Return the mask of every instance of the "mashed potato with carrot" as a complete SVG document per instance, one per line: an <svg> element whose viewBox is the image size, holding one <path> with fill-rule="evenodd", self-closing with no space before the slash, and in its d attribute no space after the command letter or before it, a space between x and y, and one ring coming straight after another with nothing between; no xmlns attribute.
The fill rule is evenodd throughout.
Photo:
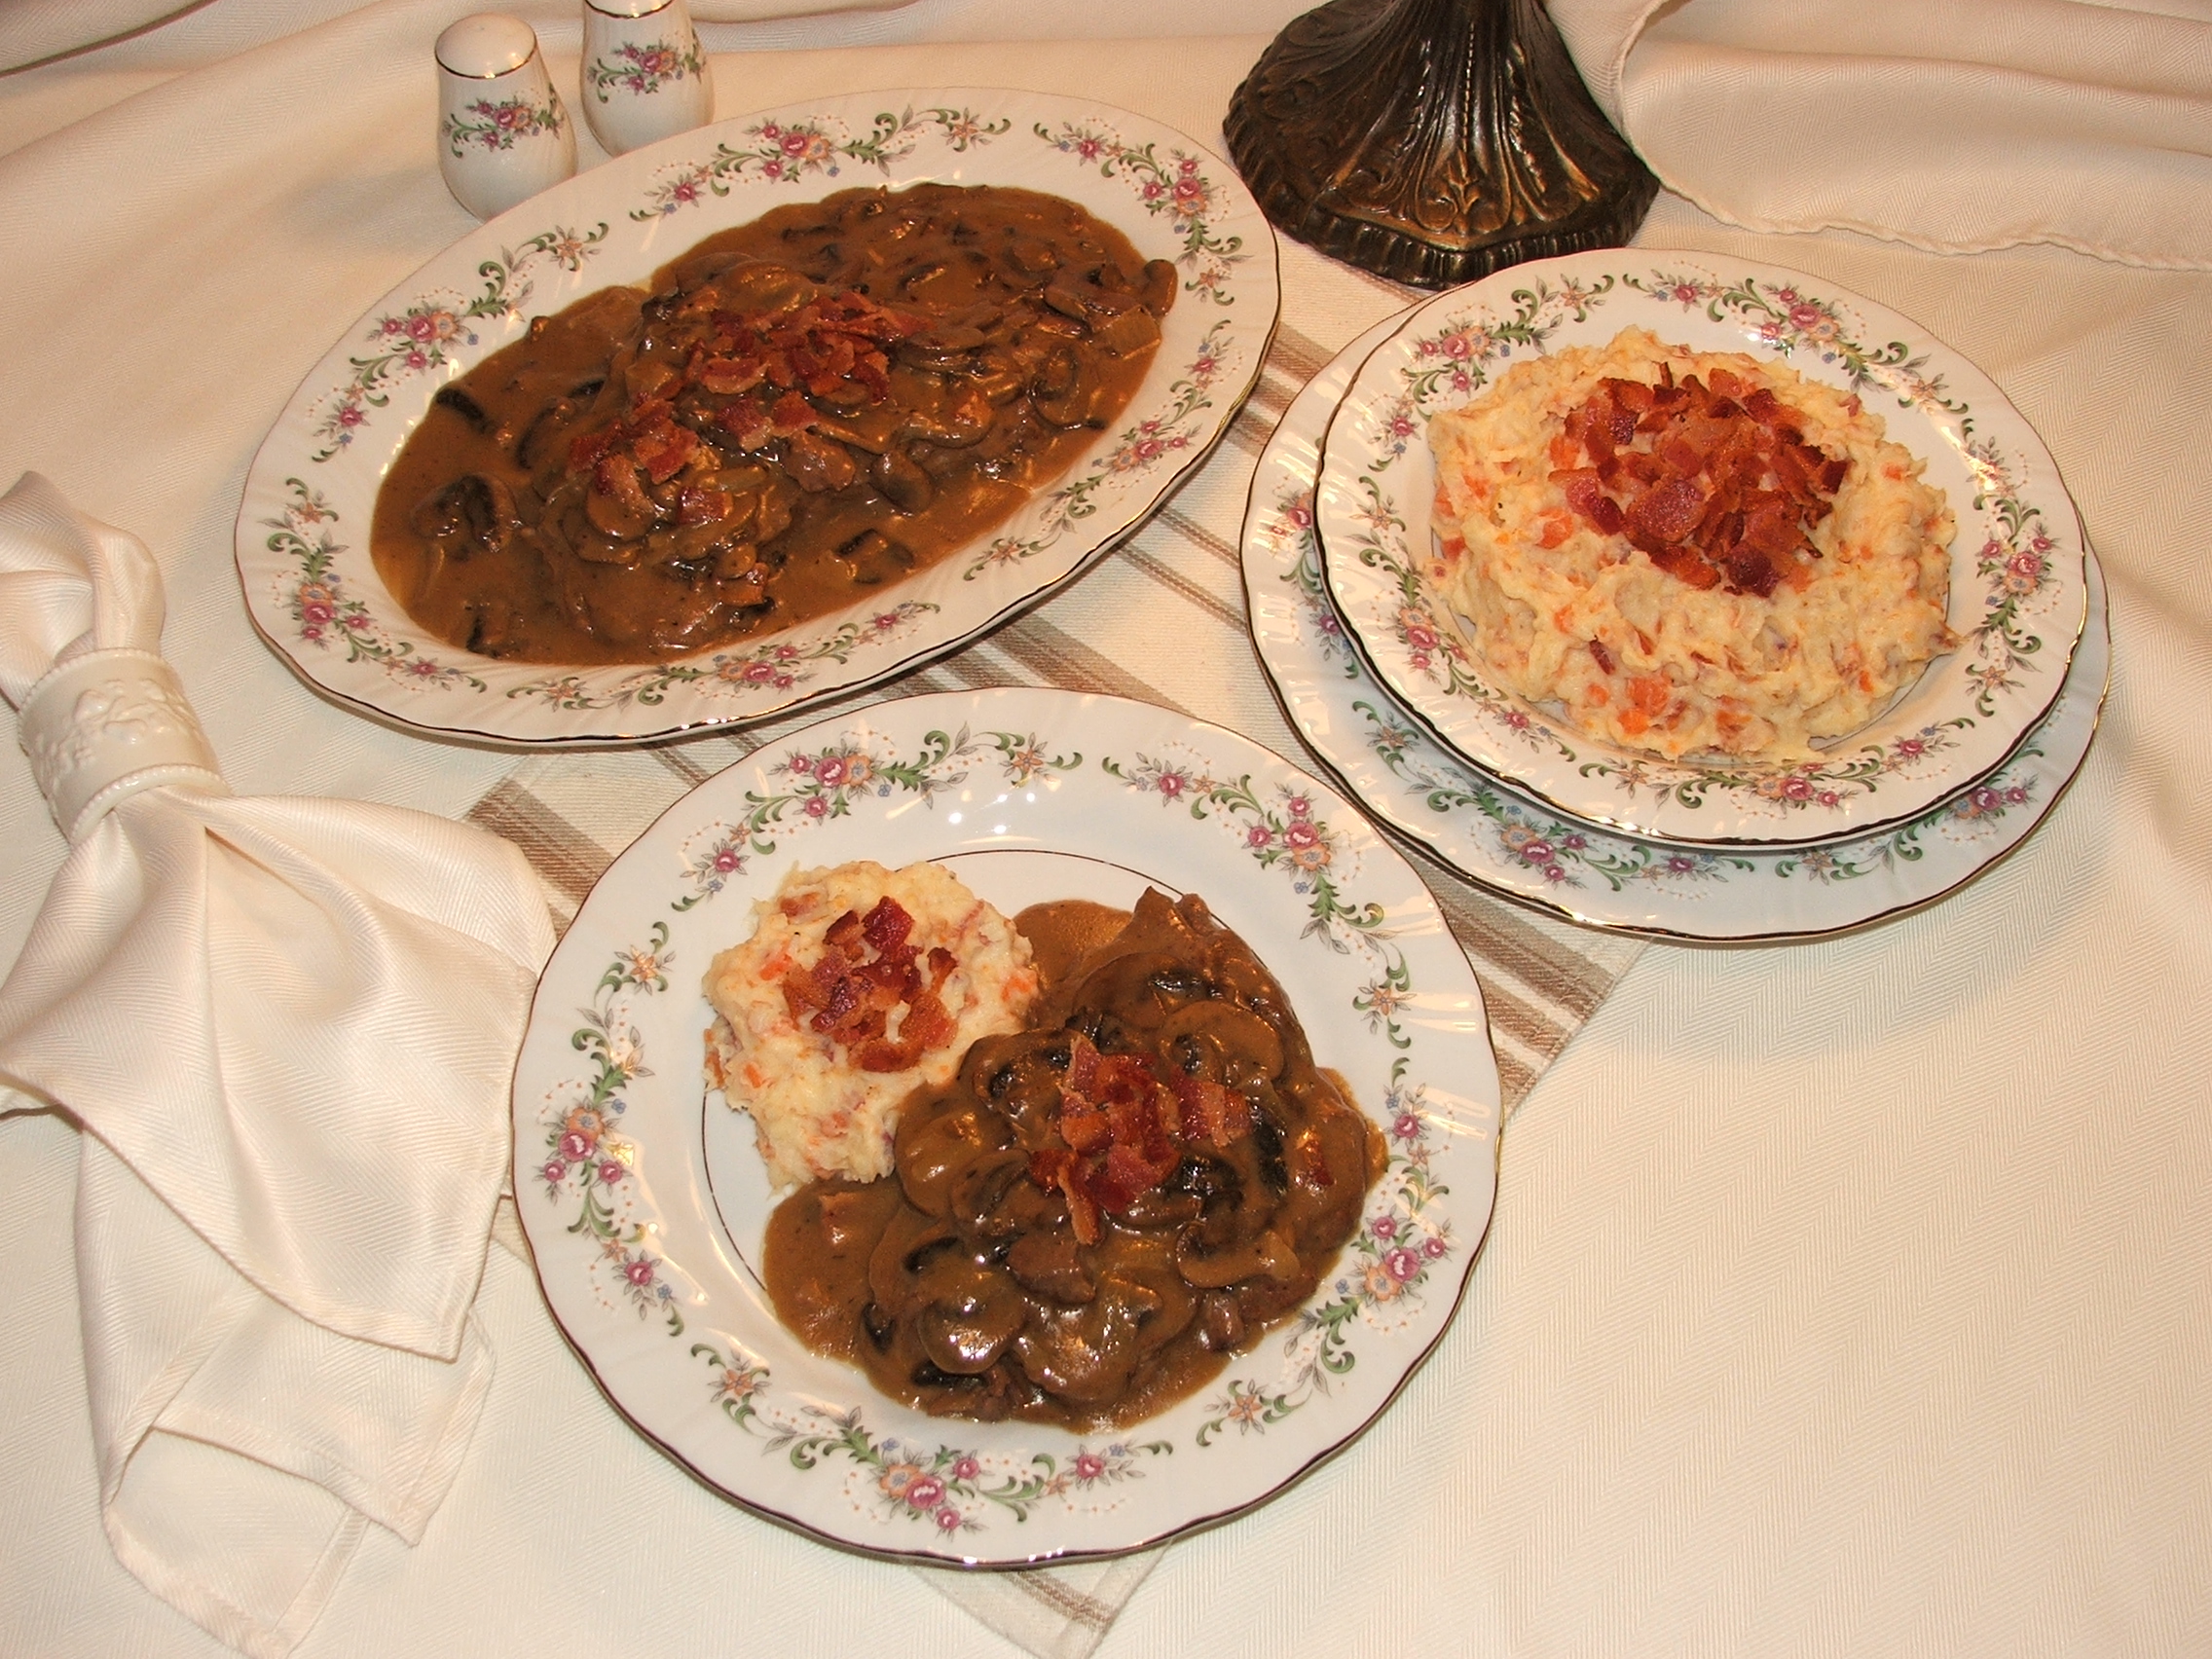
<svg viewBox="0 0 2212 1659"><path fill-rule="evenodd" d="M703 985L716 1016L706 1034L706 1078L736 1109L750 1112L772 1183L779 1187L834 1175L868 1182L890 1171L899 1110L917 1088L945 1086L975 1040L1021 1028L1040 985L1028 943L1008 919L939 866L921 862L898 870L863 860L832 867L793 870L772 896L756 903L753 937L714 957Z"/></svg>
<svg viewBox="0 0 2212 1659"><path fill-rule="evenodd" d="M1692 352L1632 327L1602 348L1572 348L1515 365L1471 405L1432 417L1427 429L1437 467L1435 582L1493 680L1534 703L1559 706L1575 728L1624 747L1674 758L1702 754L1791 761L1868 722L1937 655L1959 645L1946 623L1953 516L1941 491L1922 481L1923 466L1857 398L1751 354Z"/></svg>

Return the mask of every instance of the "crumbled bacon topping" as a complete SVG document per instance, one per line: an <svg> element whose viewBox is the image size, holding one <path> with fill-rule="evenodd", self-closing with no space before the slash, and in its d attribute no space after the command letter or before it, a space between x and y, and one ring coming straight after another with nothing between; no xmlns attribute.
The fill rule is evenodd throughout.
<svg viewBox="0 0 2212 1659"><path fill-rule="evenodd" d="M1139 1195L1158 1186L1181 1162L1184 1143L1209 1140L1223 1149L1250 1129L1250 1109L1243 1096L1219 1085L1175 1073L1172 1086L1163 1082L1151 1055L1102 1052L1079 1032L1072 1036L1070 1061L1060 1087L1060 1103L1055 1125L1064 1144L1031 1152L1028 1174L1038 1186L1064 1194L1077 1240L1088 1245L1100 1237L1099 1214L1125 1212Z"/></svg>
<svg viewBox="0 0 2212 1659"><path fill-rule="evenodd" d="M699 452L698 434L675 417L680 398L687 409L701 404L712 424L746 453L814 427L821 418L808 396L832 397L848 385L859 387L866 404L880 404L892 393L887 347L931 325L931 318L893 310L854 291L833 291L785 313L740 313L718 310L700 318L683 370L661 381L647 396L633 397L624 418L577 436L570 451L571 471L592 473L593 487L636 510L644 502L636 475L642 469L653 484L665 483Z"/></svg>
<svg viewBox="0 0 2212 1659"><path fill-rule="evenodd" d="M793 967L781 981L787 1008L793 1019L846 1047L863 1072L893 1072L911 1068L927 1052L946 1046L958 1025L941 999L941 989L958 963L951 953L939 945L924 953L909 940L914 921L902 905L887 895L864 917L847 909L826 932L824 954L811 971ZM886 1037L890 1013L903 1005L906 1011L896 1038Z"/></svg>
<svg viewBox="0 0 2212 1659"><path fill-rule="evenodd" d="M1552 474L1577 516L1604 535L1619 534L1662 570L1692 586L1768 597L1795 569L1820 556L1807 533L1827 515L1849 463L1806 442L1797 418L1772 391L1717 367L1705 383L1693 374L1677 385L1670 365L1662 364L1660 385L1607 377L1568 415Z"/></svg>

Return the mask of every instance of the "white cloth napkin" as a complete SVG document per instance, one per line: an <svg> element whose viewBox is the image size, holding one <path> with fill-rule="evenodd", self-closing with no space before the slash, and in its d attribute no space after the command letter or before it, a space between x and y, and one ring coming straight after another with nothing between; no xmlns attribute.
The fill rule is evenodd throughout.
<svg viewBox="0 0 2212 1659"><path fill-rule="evenodd" d="M230 795L157 651L165 610L160 573L142 542L78 514L45 479L27 474L0 502L0 690L22 714L26 748L72 846L0 996L0 1081L64 1108L85 1127L75 1229L81 1314L103 1521L120 1561L210 1633L252 1655L282 1655L306 1633L372 1520L413 1543L456 1473L491 1378L491 1356L469 1313L506 1161L508 1077L534 982L552 939L540 889L519 851L478 829L401 809L342 800Z"/></svg>
<svg viewBox="0 0 2212 1659"><path fill-rule="evenodd" d="M1944 253L2047 242L2109 259L2154 267L2212 270L2212 3L2200 0L1555 0L1551 11L1597 99L1668 187L1725 221L1757 231L1852 230Z"/></svg>

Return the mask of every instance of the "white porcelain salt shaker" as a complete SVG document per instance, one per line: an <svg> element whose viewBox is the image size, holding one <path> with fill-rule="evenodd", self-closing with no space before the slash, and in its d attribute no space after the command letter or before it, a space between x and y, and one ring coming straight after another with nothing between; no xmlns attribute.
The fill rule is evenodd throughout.
<svg viewBox="0 0 2212 1659"><path fill-rule="evenodd" d="M453 23L438 38L435 51L440 88L439 159L442 175L456 199L481 219L488 219L575 172L575 139L572 124L551 81L534 30L519 18L479 13Z"/></svg>
<svg viewBox="0 0 2212 1659"><path fill-rule="evenodd" d="M610 153L618 154L707 123L713 115L713 80L684 0L584 0L579 88L583 110L594 134Z"/></svg>

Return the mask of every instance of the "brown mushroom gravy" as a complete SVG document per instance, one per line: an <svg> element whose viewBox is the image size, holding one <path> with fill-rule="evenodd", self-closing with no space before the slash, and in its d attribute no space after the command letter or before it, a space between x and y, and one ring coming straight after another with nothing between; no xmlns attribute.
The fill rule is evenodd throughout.
<svg viewBox="0 0 2212 1659"><path fill-rule="evenodd" d="M1357 1225L1365 1195L1387 1161L1382 1138L1335 1079L1318 1071L1283 990L1250 948L1192 895L1174 903L1149 890L1130 914L1078 902L1030 907L1014 924L1032 942L1046 987L1026 1030L977 1042L948 1088L910 1099L896 1129L895 1177L862 1185L840 1178L807 1183L778 1205L767 1227L763 1275L780 1318L814 1350L856 1363L885 1394L933 1415L1043 1420L1088 1433L1134 1422L1195 1390L1310 1295Z"/></svg>
<svg viewBox="0 0 2212 1659"><path fill-rule="evenodd" d="M1122 233L1063 199L1007 187L923 186L847 191L714 235L657 273L648 288L611 287L531 322L528 333L439 391L382 484L372 528L371 552L384 583L420 625L451 644L494 658L581 664L657 660L788 628L924 568L992 528L1062 471L1125 404L1146 373L1177 286L1172 264L1143 261Z"/></svg>

